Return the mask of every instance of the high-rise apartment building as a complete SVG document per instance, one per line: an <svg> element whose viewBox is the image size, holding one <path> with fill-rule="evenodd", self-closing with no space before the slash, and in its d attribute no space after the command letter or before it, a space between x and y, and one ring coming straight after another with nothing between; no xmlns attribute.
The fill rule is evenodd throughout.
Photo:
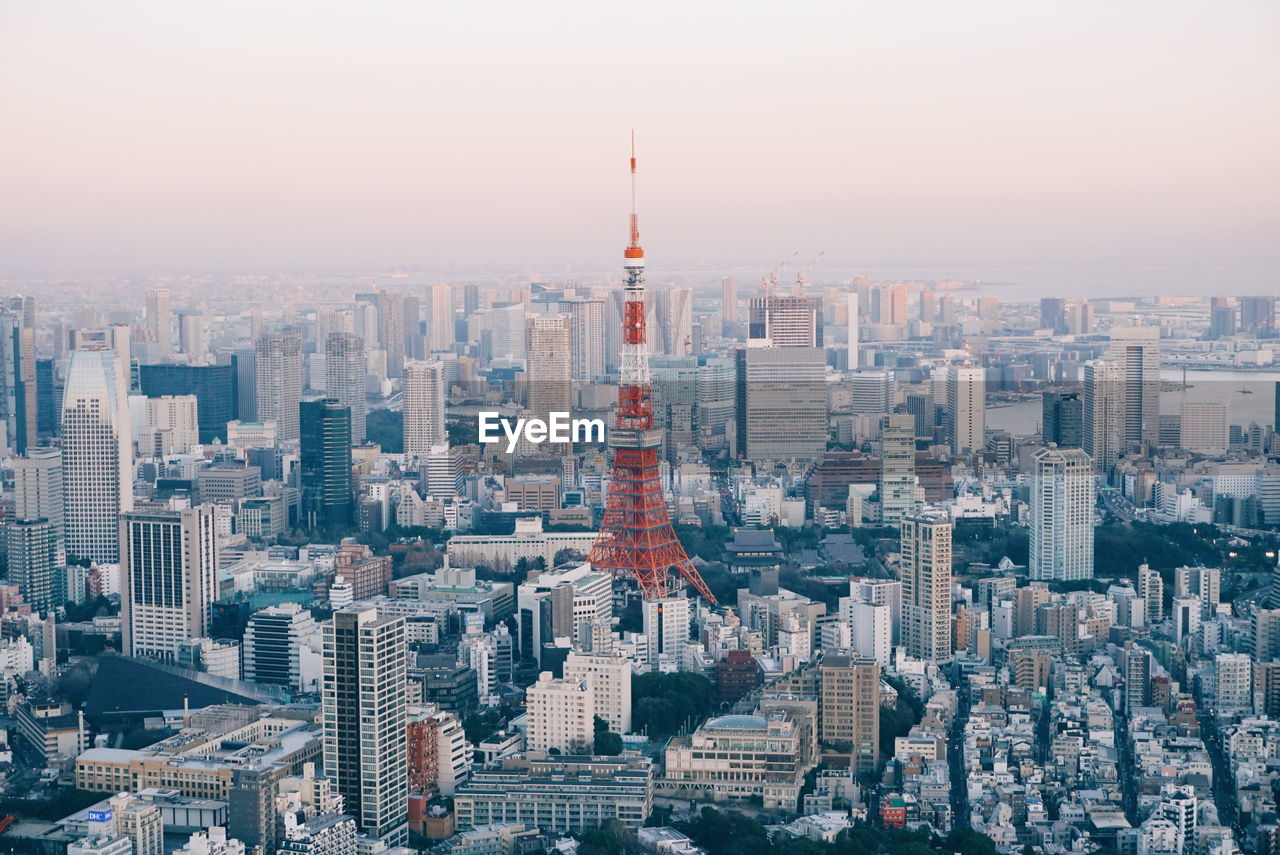
<svg viewBox="0 0 1280 855"><path fill-rule="evenodd" d="M902 639L909 655L929 661L941 661L951 658L951 640L952 523L949 514L943 511L925 510L903 518L901 527Z"/></svg>
<svg viewBox="0 0 1280 855"><path fill-rule="evenodd" d="M978 452L985 449L985 369L950 365L946 377L946 419L947 439L953 454L964 455Z"/></svg>
<svg viewBox="0 0 1280 855"><path fill-rule="evenodd" d="M1151 626L1163 620L1164 582L1158 571L1151 568L1145 564L1141 564L1138 569L1138 580L1137 591L1139 596L1144 600L1146 612L1146 625Z"/></svg>
<svg viewBox="0 0 1280 855"><path fill-rule="evenodd" d="M452 286L442 283L430 285L429 291L428 334L430 350L436 352L452 350L455 337L454 324L455 317L454 306L454 298Z"/></svg>
<svg viewBox="0 0 1280 855"><path fill-rule="evenodd" d="M601 299L578 298L560 301L559 311L568 315L570 319L570 358L572 379L582 381L593 381L605 373L605 301Z"/></svg>
<svg viewBox="0 0 1280 855"><path fill-rule="evenodd" d="M402 845L407 839L406 663L407 655L404 617L380 617L375 606L354 607L339 611L325 624L322 690L322 713L324 729L324 769L345 801L345 810L355 817L361 832L392 845Z"/></svg>
<svg viewBox="0 0 1280 855"><path fill-rule="evenodd" d="M631 732L632 714L632 671L630 659L621 653L603 652L582 652L573 649L568 655L564 667L564 674L567 679L585 682L591 687L594 704L594 714L608 723L610 731L621 735Z"/></svg>
<svg viewBox="0 0 1280 855"><path fill-rule="evenodd" d="M591 754L594 737L595 702L592 682L585 679L556 678L549 672L543 671L537 682L526 689L526 704L528 720L527 746L530 751L548 752L566 754Z"/></svg>
<svg viewBox="0 0 1280 855"><path fill-rule="evenodd" d="M1209 456L1223 456L1228 452L1229 442L1228 407L1224 403L1199 403L1187 402L1182 404L1181 411L1179 445L1185 450Z"/></svg>
<svg viewBox="0 0 1280 855"><path fill-rule="evenodd" d="M149 340L155 345L157 356L163 359L172 355L172 329L171 296L169 289L162 288L148 291L146 297L146 328Z"/></svg>
<svg viewBox="0 0 1280 855"><path fill-rule="evenodd" d="M435 362L410 363L406 366L403 389L404 449L408 461L427 459L432 447L447 442L445 426L445 381L443 363Z"/></svg>
<svg viewBox="0 0 1280 855"><path fill-rule="evenodd" d="M275 421L277 425L277 434L281 442L297 441L299 437L299 409L303 387L302 360L302 339L299 329L287 327L281 331L263 335L256 342L255 354L257 415L260 422Z"/></svg>
<svg viewBox="0 0 1280 855"><path fill-rule="evenodd" d="M328 398L303 402L300 406L300 448L299 479L302 519L308 527L348 526L353 520L353 491L350 410L337 400Z"/></svg>
<svg viewBox="0 0 1280 855"><path fill-rule="evenodd" d="M1094 578L1094 537L1093 514L1095 499L1093 464L1088 455L1081 449L1046 446L1032 455L1032 474L1030 512L1029 579L1043 581L1075 581Z"/></svg>
<svg viewBox="0 0 1280 855"><path fill-rule="evenodd" d="M729 325L737 322L739 313L738 304L737 282L735 276L723 276L721 280L721 316L724 324Z"/></svg>
<svg viewBox="0 0 1280 855"><path fill-rule="evenodd" d="M6 522L7 533L8 583L18 586L24 601L38 612L49 610L61 605L56 596L55 573L62 569L55 527L45 518L30 519L16 518Z"/></svg>
<svg viewBox="0 0 1280 855"><path fill-rule="evenodd" d="M1121 444L1120 386L1118 369L1115 363L1105 360L1090 360L1084 364L1084 398L1082 410L1082 447L1090 456L1099 472L1106 473L1110 471L1118 458Z"/></svg>
<svg viewBox="0 0 1280 855"><path fill-rule="evenodd" d="M119 557L118 523L120 512L132 509L132 454L122 455L122 448L129 448L130 427L127 421L127 409L119 405L118 363L112 350L104 349L77 349L71 354L64 391L62 415L62 440L65 534L67 555L105 563L115 563Z"/></svg>
<svg viewBox="0 0 1280 855"><path fill-rule="evenodd" d="M189 639L208 636L212 605L217 598L217 543L215 510L210 504L181 510L135 511L120 515L119 532L122 588L121 607L123 642L126 654L173 661L179 644Z"/></svg>
<svg viewBox="0 0 1280 855"><path fill-rule="evenodd" d="M849 755L849 767L854 773L875 772L879 764L879 715L880 665L872 658L827 655L819 667L819 739L828 750Z"/></svg>
<svg viewBox="0 0 1280 855"><path fill-rule="evenodd" d="M882 431L880 493L883 525L896 527L904 516L915 510L917 488L915 470L915 418L909 414L890 414L885 417Z"/></svg>
<svg viewBox="0 0 1280 855"><path fill-rule="evenodd" d="M158 456L173 454L184 454L200 442L198 414L198 400L195 395L171 395L158 397L147 397L146 402L146 426L138 430L139 454L148 453Z"/></svg>
<svg viewBox="0 0 1280 855"><path fill-rule="evenodd" d="M325 369L326 377L325 390L327 397L334 399L351 411L351 445L363 445L366 437L366 415L367 407L365 386L367 370L367 359L363 339L351 332L331 332L325 340Z"/></svg>

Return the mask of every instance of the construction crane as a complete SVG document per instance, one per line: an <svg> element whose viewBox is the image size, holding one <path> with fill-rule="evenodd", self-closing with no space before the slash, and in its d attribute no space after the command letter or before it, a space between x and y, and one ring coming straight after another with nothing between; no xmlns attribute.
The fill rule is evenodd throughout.
<svg viewBox="0 0 1280 855"><path fill-rule="evenodd" d="M794 289L794 296L803 296L804 288L806 284L806 277L821 261L825 254L825 251L820 251L807 266L797 272L796 281Z"/></svg>
<svg viewBox="0 0 1280 855"><path fill-rule="evenodd" d="M772 295L772 290L777 284L779 275L786 266L794 262L799 255L799 250L796 250L793 254L777 265L770 273L763 277L761 285L763 296L768 297Z"/></svg>

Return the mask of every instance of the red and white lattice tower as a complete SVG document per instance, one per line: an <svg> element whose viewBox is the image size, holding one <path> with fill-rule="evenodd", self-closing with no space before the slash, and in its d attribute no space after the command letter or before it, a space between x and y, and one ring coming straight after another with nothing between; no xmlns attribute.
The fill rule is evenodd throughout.
<svg viewBox="0 0 1280 855"><path fill-rule="evenodd" d="M691 562L674 531L666 507L660 480L658 450L662 443L662 431L654 426L647 343L644 277L644 253L640 245L635 200L636 161L633 134L630 164L631 188L630 242L624 253L626 280L624 287L621 374L616 423L609 440L614 456L603 522L587 561L596 569L635 579L647 601L667 597L669 575L674 569L706 599L714 604L715 598Z"/></svg>

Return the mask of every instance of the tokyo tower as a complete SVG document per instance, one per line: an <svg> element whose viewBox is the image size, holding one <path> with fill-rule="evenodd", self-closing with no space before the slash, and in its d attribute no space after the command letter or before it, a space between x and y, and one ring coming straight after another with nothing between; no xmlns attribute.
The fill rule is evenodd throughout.
<svg viewBox="0 0 1280 855"><path fill-rule="evenodd" d="M625 283L622 326L621 378L615 427L609 439L615 455L602 525L587 561L595 568L635 579L647 601L666 598L669 574L674 569L710 603L716 600L692 563L674 532L665 504L659 473L658 449L662 443L662 431L654 426L647 343L644 276L644 253L640 245L635 200L636 162L633 132L630 163L631 183L630 243L624 252Z"/></svg>

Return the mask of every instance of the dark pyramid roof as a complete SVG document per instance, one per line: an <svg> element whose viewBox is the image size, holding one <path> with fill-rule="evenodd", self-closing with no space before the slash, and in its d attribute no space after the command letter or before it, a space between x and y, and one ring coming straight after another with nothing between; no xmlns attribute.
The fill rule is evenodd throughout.
<svg viewBox="0 0 1280 855"><path fill-rule="evenodd" d="M97 670L85 705L85 714L89 717L154 713L188 707L194 710L221 703L260 704L280 700L278 694L253 684L214 676L205 673L142 659L106 653L98 658Z"/></svg>

